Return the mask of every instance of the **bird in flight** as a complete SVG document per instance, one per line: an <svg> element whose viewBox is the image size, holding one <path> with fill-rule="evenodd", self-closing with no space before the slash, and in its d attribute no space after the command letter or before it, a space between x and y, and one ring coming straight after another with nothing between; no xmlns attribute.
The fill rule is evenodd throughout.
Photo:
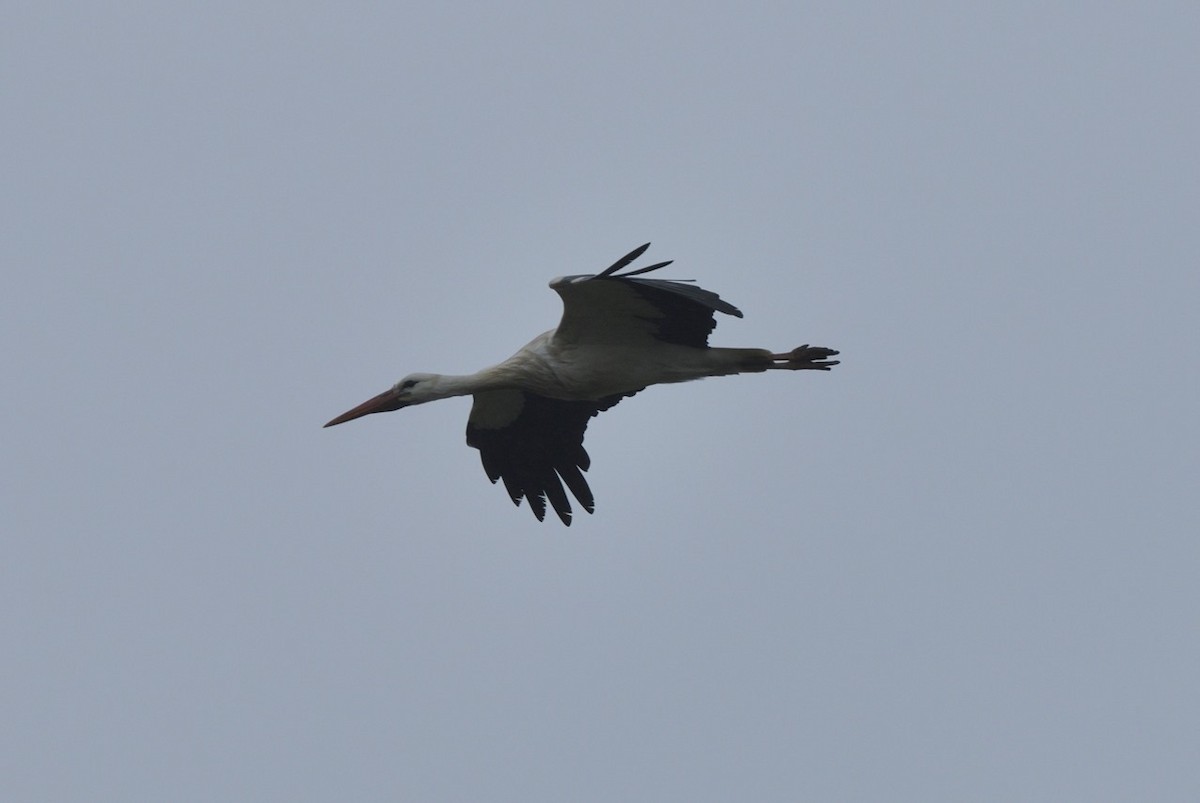
<svg viewBox="0 0 1200 803"><path fill-rule="evenodd" d="M573 513L567 490L589 514L594 511L594 496L583 474L590 466L590 458L582 445L588 420L651 385L767 370L831 370L837 350L806 345L779 354L766 349L709 347L707 338L716 326L715 311L741 318L742 312L715 294L685 281L642 277L671 263L662 262L620 273L647 250L649 242L630 252L599 274L553 278L549 286L562 297L564 311L557 328L539 335L507 360L473 374L463 376L416 373L404 377L391 388L327 422L328 428L360 417L455 396L474 396L466 432L467 445L479 450L483 467L492 484L501 480L515 505L525 499L540 522L549 504L564 524L570 526Z"/></svg>

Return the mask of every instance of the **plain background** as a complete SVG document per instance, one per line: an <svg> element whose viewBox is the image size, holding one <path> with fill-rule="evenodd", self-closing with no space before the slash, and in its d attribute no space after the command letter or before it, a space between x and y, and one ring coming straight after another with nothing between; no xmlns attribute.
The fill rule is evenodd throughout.
<svg viewBox="0 0 1200 803"><path fill-rule="evenodd" d="M1194 3L66 3L8 3L0 40L3 101L3 398L0 796L8 801L611 800L1195 800L1200 798L1200 534L1197 326L1200 195L1200 13ZM502 359L559 318L552 276L596 271L648 239L647 260L676 259L664 276L698 279L747 313L720 321L713 343L786 349L808 342L842 349L844 363L830 374L770 374L652 389L595 419L587 434L598 510L567 529L513 507L462 441L469 400L453 400L321 430L321 424L415 370L466 373Z"/></svg>

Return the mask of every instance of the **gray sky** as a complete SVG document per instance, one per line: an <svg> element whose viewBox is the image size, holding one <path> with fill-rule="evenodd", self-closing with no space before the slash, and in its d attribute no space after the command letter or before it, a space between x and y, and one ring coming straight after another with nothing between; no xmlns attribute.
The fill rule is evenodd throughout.
<svg viewBox="0 0 1200 803"><path fill-rule="evenodd" d="M566 800L1195 800L1200 794L1200 530L1197 348L1200 73L1194 3L1042 4L534 4L14 4L0 32L4 117L1 337L5 371L0 636L0 791L5 801ZM469 400L458 399L322 430L321 424L413 371L469 372L504 358L559 317L551 276L596 271L646 239L674 278L695 278L745 310L746 320L722 319L713 343L786 349L808 342L842 349L844 364L829 374L770 374L655 388L599 417L587 432L598 511L567 529L513 507L463 442Z"/></svg>

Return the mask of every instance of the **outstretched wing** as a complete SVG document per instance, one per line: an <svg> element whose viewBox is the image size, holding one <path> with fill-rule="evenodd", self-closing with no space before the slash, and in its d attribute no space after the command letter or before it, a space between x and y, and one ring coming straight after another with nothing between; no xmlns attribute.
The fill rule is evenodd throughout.
<svg viewBox="0 0 1200 803"><path fill-rule="evenodd" d="M636 391L592 401L570 401L553 399L517 390L499 390L476 393L466 432L468 445L479 450L485 472L493 483L502 480L515 505L525 498L539 521L544 520L547 500L566 526L572 523L572 508L563 484L589 514L594 511L594 497L583 475L590 465L590 459L582 444L588 422L595 415L614 406L624 397L632 396Z"/></svg>
<svg viewBox="0 0 1200 803"><path fill-rule="evenodd" d="M575 344L634 343L651 338L674 344L702 348L707 346L708 337L715 327L715 311L742 318L740 310L720 298L717 294L681 280L646 279L639 276L669 265L670 261L658 263L621 274L617 272L632 263L649 247L648 243L631 252L599 274L560 277L551 281L550 287L560 294L564 304L564 313L554 336L556 341Z"/></svg>

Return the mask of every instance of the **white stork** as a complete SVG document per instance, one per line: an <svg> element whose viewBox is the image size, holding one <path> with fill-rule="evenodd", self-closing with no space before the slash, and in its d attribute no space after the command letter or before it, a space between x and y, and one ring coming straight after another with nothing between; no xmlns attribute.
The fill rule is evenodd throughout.
<svg viewBox="0 0 1200 803"><path fill-rule="evenodd" d="M516 506L525 498L539 521L544 520L547 500L565 525L572 524L572 508L562 483L589 514L594 511L594 497L584 477L591 461L582 444L589 419L651 385L773 369L827 371L839 361L828 359L840 352L827 348L804 345L783 354L763 349L709 347L707 339L716 325L714 311L742 318L740 311L714 293L681 281L639 277L672 263L663 262L618 274L647 250L649 242L626 255L600 274L558 277L549 284L563 299L564 311L557 329L541 334L507 360L465 377L414 372L386 391L326 423L326 428L368 415L455 396L474 396L466 433L467 444L479 450L483 467L493 484L501 479Z"/></svg>

